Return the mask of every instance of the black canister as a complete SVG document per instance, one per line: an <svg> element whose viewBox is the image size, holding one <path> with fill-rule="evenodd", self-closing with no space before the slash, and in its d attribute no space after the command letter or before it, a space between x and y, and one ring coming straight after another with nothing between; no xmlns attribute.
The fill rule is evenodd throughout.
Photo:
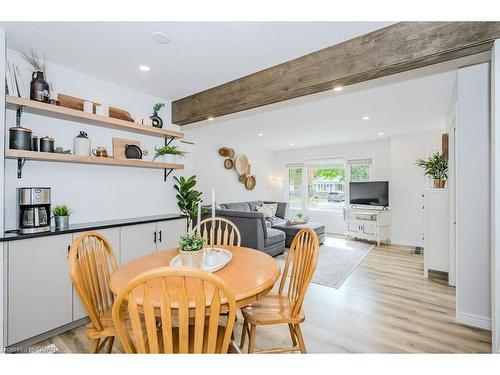
<svg viewBox="0 0 500 375"><path fill-rule="evenodd" d="M34 151L38 151L38 137L34 135L31 136L31 142L32 140L31 145L32 143L31 150Z"/></svg>
<svg viewBox="0 0 500 375"><path fill-rule="evenodd" d="M9 129L9 148L19 150L26 150L30 151L32 148L32 138L31 140L32 131L29 129L21 127L13 127Z"/></svg>
<svg viewBox="0 0 500 375"><path fill-rule="evenodd" d="M44 73L41 71L33 72L32 79L30 86L30 99L33 100L49 103L50 101L50 87L44 78Z"/></svg>
<svg viewBox="0 0 500 375"><path fill-rule="evenodd" d="M40 152L49 152L53 153L54 151L54 139L47 136L40 138Z"/></svg>

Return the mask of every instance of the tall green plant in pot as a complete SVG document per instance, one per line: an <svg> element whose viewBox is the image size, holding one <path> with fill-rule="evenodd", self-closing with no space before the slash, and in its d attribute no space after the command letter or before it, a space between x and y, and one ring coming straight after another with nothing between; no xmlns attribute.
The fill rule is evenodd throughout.
<svg viewBox="0 0 500 375"><path fill-rule="evenodd" d="M201 204L202 198L202 193L194 189L196 182L196 176L192 176L187 179L183 177L178 178L174 176L175 183L174 188L177 192L176 196L177 200L177 204L182 213L188 216L187 223L187 229L191 228L191 224L195 219L197 215L198 205Z"/></svg>
<svg viewBox="0 0 500 375"><path fill-rule="evenodd" d="M436 152L430 156L426 159L419 159L416 161L416 165L424 169L424 174L429 176L434 179L434 188L444 188L447 178L448 166L448 162L445 156L441 152Z"/></svg>

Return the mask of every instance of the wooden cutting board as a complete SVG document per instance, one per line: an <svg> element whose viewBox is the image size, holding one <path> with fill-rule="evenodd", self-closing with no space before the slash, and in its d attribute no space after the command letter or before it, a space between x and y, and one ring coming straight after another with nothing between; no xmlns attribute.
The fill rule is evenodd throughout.
<svg viewBox="0 0 500 375"><path fill-rule="evenodd" d="M84 99L63 94L58 94L58 99L60 103L60 106L77 110L83 111L84 101ZM95 114L95 106L101 104L97 102L93 102L94 106L93 110Z"/></svg>
<svg viewBox="0 0 500 375"><path fill-rule="evenodd" d="M113 143L113 157L117 158L126 159L125 154L125 145L135 145L139 147L140 147L140 141L127 139L118 138L114 138L112 139Z"/></svg>
<svg viewBox="0 0 500 375"><path fill-rule="evenodd" d="M127 121L134 122L134 120L131 116L130 113L124 110L114 107L109 106L109 117L117 119L119 119Z"/></svg>

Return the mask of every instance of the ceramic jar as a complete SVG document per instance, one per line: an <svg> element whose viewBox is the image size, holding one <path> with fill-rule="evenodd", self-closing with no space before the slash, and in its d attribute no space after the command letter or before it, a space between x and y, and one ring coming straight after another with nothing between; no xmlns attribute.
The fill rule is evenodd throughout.
<svg viewBox="0 0 500 375"><path fill-rule="evenodd" d="M80 131L79 135L74 138L73 141L73 153L74 155L85 156L90 156L91 152L91 142L87 135L87 133L83 131Z"/></svg>

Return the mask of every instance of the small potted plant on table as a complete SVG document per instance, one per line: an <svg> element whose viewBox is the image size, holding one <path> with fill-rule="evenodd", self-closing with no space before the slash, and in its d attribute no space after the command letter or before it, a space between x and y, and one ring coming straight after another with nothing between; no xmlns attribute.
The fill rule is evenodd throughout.
<svg viewBox="0 0 500 375"><path fill-rule="evenodd" d="M55 226L55 230L60 230L67 229L69 225L69 216L71 215L71 211L69 207L65 205L59 205L54 207L52 211L54 216Z"/></svg>
<svg viewBox="0 0 500 375"><path fill-rule="evenodd" d="M164 146L160 148L155 148L155 154L152 160L161 159L159 160L165 163L174 163L176 157L184 157L186 153L185 152L180 150L175 146L169 146L171 145L167 146Z"/></svg>
<svg viewBox="0 0 500 375"><path fill-rule="evenodd" d="M179 251L182 265L187 266L199 268L202 264L204 240L199 234L188 234L181 236L179 244Z"/></svg>

